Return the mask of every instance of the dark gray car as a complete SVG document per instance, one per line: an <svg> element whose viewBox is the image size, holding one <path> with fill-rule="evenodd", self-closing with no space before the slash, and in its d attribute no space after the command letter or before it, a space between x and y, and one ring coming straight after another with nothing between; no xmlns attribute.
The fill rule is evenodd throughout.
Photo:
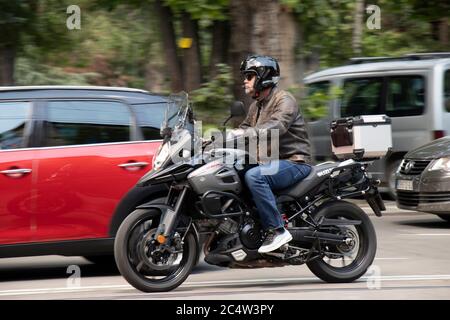
<svg viewBox="0 0 450 320"><path fill-rule="evenodd" d="M443 219L450 222L450 136L445 137L434 141L424 145L411 151L406 154L396 174L397 207L404 209L425 212L436 214Z"/></svg>

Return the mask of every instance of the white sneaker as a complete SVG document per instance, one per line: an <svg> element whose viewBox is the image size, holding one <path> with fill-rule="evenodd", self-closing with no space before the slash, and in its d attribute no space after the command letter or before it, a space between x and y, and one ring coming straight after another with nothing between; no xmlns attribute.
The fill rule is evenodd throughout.
<svg viewBox="0 0 450 320"><path fill-rule="evenodd" d="M266 238L264 241L262 245L258 250L259 253L266 253L271 252L279 248L292 240L292 235L285 229L282 230L284 231L270 230L268 232Z"/></svg>

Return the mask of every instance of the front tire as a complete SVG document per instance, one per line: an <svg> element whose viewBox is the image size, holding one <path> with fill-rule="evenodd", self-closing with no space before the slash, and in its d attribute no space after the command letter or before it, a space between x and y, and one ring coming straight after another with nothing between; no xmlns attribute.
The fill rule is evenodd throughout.
<svg viewBox="0 0 450 320"><path fill-rule="evenodd" d="M315 216L316 221L321 216L331 219L339 219L357 220L362 221L360 225L346 227L350 235L354 235L357 239L357 245L352 249L355 256L351 263L347 265L345 264L346 256L333 259L343 264L340 267L332 265L332 254L327 255L307 263L308 268L318 277L326 282L335 283L340 283L351 282L359 278L364 275L369 267L373 262L376 253L377 241L374 228L369 218L361 208L351 203L343 201L335 201L326 204L320 209ZM332 248L323 245L321 249L328 252L333 251L341 254L346 251L345 248L339 248L339 245ZM349 253L351 248L347 248Z"/></svg>
<svg viewBox="0 0 450 320"><path fill-rule="evenodd" d="M122 275L132 286L141 291L146 292L163 292L173 290L184 282L191 272L192 269L198 260L199 255L197 238L193 232L189 230L186 235L182 249L181 258L177 265L169 266L164 270L156 270L151 268L148 262L153 258L146 256L142 259L142 255L137 254L140 249L139 246L145 246L144 239L147 234L156 228L159 221L160 213L158 209L149 209L147 210L137 210L128 216L121 225L117 233L114 245L114 250L117 267Z"/></svg>

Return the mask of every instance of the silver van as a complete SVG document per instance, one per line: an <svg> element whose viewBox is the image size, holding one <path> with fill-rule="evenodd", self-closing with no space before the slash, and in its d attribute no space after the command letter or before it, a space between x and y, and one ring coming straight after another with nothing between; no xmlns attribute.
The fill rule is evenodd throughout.
<svg viewBox="0 0 450 320"><path fill-rule="evenodd" d="M392 123L393 152L373 166L372 174L383 182L384 190L395 196L395 173L404 155L409 151L440 137L450 134L450 53L430 53L428 54L411 54L396 58L358 58L352 59L349 65L324 70L307 76L304 80L310 92L322 92L327 95L331 87L338 87L341 93L339 97L329 101L328 114L323 118L309 122L310 135L316 160L320 161L332 158L329 126L332 119L350 116L364 115L385 114L391 117Z"/></svg>

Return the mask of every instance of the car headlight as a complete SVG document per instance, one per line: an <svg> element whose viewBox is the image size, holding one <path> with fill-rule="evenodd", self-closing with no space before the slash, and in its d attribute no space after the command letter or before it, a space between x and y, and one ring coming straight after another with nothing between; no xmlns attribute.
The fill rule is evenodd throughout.
<svg viewBox="0 0 450 320"><path fill-rule="evenodd" d="M445 171L450 172L450 158L448 157L444 157L433 161L428 171L442 170Z"/></svg>

